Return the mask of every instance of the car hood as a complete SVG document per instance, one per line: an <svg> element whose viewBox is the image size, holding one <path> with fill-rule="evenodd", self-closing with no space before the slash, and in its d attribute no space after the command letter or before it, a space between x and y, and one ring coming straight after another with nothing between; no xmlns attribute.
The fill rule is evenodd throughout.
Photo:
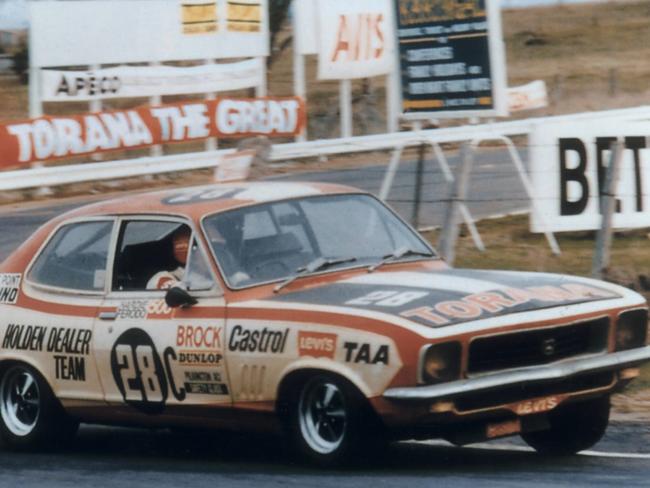
<svg viewBox="0 0 650 488"><path fill-rule="evenodd" d="M510 314L595 301L610 300L633 296L643 303L640 296L619 286L595 280L564 275L521 272L449 269L400 272L382 271L367 273L351 278L291 292L283 292L268 300L319 307L328 306L340 308L369 310L397 316L431 327L440 327Z"/></svg>

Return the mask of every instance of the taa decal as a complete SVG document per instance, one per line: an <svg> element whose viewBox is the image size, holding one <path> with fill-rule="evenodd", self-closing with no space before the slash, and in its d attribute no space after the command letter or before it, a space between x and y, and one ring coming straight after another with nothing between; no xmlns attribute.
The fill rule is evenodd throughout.
<svg viewBox="0 0 650 488"><path fill-rule="evenodd" d="M333 334L313 332L299 331L298 334L298 348L299 356L309 356L317 358L321 357L334 359L337 341L337 335Z"/></svg>
<svg viewBox="0 0 650 488"><path fill-rule="evenodd" d="M347 362L374 364L389 364L389 345L381 345L375 348L367 343L345 342L344 347L346 355L344 360Z"/></svg>
<svg viewBox="0 0 650 488"><path fill-rule="evenodd" d="M275 354L284 352L287 340L289 329L282 331L275 331L265 327L261 330L255 329L247 329L240 325L234 326L229 340L228 347L230 351L247 352L271 353Z"/></svg>
<svg viewBox="0 0 650 488"><path fill-rule="evenodd" d="M0 304L15 304L18 298L21 274L0 274Z"/></svg>
<svg viewBox="0 0 650 488"><path fill-rule="evenodd" d="M125 402L144 413L157 414L163 412L170 390L175 399L182 402L186 396L185 388L177 388L173 376L170 361L178 359L175 352L170 346L164 351L162 361L152 340L146 332L140 329L129 329L118 338L112 349L110 358L111 368L115 382Z"/></svg>

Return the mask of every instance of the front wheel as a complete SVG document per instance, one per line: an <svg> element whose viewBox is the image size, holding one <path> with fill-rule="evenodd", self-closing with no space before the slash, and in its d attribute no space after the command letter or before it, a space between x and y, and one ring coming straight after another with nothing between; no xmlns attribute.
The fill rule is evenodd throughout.
<svg viewBox="0 0 650 488"><path fill-rule="evenodd" d="M300 455L313 463L323 466L331 466L343 464L350 461L359 454L358 450L367 438L368 430L368 421L372 416L366 414L368 409L363 397L354 387L333 375L321 374L309 379L299 388L290 411L290 430L294 446Z"/></svg>
<svg viewBox="0 0 650 488"><path fill-rule="evenodd" d="M49 386L34 369L26 365L15 365L5 371L0 382L0 433L6 445L11 448L18 449L35 449L66 442L73 436L77 429L78 423L68 418L53 394Z"/></svg>
<svg viewBox="0 0 650 488"><path fill-rule="evenodd" d="M603 436L608 425L610 409L610 396L603 396L595 399L581 402L573 403L563 407L559 407L557 411L552 411L549 415L550 429L521 434L524 441L539 452L554 455L570 455L589 448L596 444Z"/></svg>

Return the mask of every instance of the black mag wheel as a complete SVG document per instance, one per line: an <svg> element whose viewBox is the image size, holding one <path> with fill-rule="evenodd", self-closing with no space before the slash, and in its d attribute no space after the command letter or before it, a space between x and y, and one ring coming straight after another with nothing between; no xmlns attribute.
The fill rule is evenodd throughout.
<svg viewBox="0 0 650 488"><path fill-rule="evenodd" d="M540 453L552 455L570 455L589 448L596 444L603 436L608 425L610 409L610 398L608 394L594 399L569 404L565 406L561 406L549 413L550 429L525 433L521 435L524 441Z"/></svg>
<svg viewBox="0 0 650 488"><path fill-rule="evenodd" d="M351 463L365 453L364 447L372 435L371 430L373 415L370 415L370 409L362 394L353 386L337 376L325 373L319 373L304 381L294 392L289 409L289 430L295 449L302 458L313 464L329 467Z"/></svg>
<svg viewBox="0 0 650 488"><path fill-rule="evenodd" d="M41 395L37 380L31 372L25 368L19 367L14 367L5 374L0 383L0 415L7 430L15 436L23 437L29 435L37 425L41 410Z"/></svg>
<svg viewBox="0 0 650 488"><path fill-rule="evenodd" d="M301 435L307 445L314 451L322 455L330 455L340 448L345 438L349 415L346 409L346 401L342 390L335 382L324 380L311 380L302 391L299 399L298 414Z"/></svg>
<svg viewBox="0 0 650 488"><path fill-rule="evenodd" d="M49 386L33 368L27 365L18 364L7 369L0 380L0 433L6 445L11 448L18 449L35 449L63 444L70 440L78 428L78 423L68 418L61 406L55 398Z"/></svg>

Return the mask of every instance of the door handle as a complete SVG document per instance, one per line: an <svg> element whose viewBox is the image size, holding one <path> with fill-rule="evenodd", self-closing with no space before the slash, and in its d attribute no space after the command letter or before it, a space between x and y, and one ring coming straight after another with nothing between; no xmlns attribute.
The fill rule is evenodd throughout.
<svg viewBox="0 0 650 488"><path fill-rule="evenodd" d="M107 320L105 321L111 320L115 320L119 314L115 311L106 311L104 312L100 312L99 316L97 317L101 320Z"/></svg>

